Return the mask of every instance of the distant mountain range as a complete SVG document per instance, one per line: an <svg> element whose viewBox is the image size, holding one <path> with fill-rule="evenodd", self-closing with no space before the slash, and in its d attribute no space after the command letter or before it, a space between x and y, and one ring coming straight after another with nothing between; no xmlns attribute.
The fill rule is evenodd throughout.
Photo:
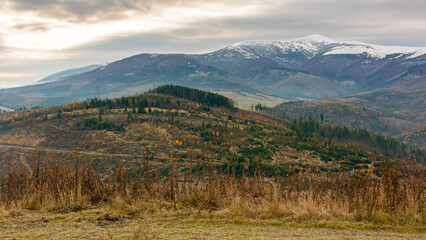
<svg viewBox="0 0 426 240"><path fill-rule="evenodd" d="M426 88L426 48L383 46L351 41L336 41L320 35L312 35L304 38L285 41L252 41L242 42L207 54L141 54L104 65L94 65L77 69L68 70L54 74L39 81L34 85L0 90L0 105L11 108L58 105L71 102L75 99L83 100L97 96L99 91L101 97L116 97L129 95L147 90L163 84L175 84L203 89L224 94L236 100L239 106L245 107L258 102L274 105L287 100L315 100L325 95L341 97L364 92L388 89L409 91L409 90Z"/></svg>
<svg viewBox="0 0 426 240"><path fill-rule="evenodd" d="M38 83L42 83L55 82L70 79L68 78L76 77L80 74L83 74L93 70L97 69L106 65L107 64L102 65L96 64L95 65L91 65L79 68L68 69L48 76L36 82Z"/></svg>

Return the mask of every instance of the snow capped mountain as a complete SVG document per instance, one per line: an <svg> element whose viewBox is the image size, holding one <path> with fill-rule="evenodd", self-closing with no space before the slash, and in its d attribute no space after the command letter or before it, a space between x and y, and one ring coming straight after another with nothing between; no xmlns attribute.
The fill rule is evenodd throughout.
<svg viewBox="0 0 426 240"><path fill-rule="evenodd" d="M371 57L376 58L384 58L390 55L398 55L394 57L401 57L405 55L406 58L415 58L420 56L426 54L426 48L407 47L393 46L387 46L368 44L360 42L337 42L336 45L338 45L333 47L327 52L323 55L342 54L367 54Z"/></svg>
<svg viewBox="0 0 426 240"><path fill-rule="evenodd" d="M426 48L384 46L352 41L337 41L321 35L315 34L309 36L292 40L269 41L269 40L262 41L260 40L240 42L216 51L210 53L198 55L192 55L193 58L204 64L232 72L237 68L239 73L242 68L252 69L256 66L262 66L263 69L268 68L283 68L295 70L310 71L313 67L311 63L315 65L316 68L319 63L321 69L315 69L316 75L324 76L321 70L323 65L329 68L337 68L324 71L334 75L351 66L363 69L373 68L375 69L385 64L389 61L397 61L412 60L426 55ZM342 77L337 75L333 77L337 80ZM332 63L329 67L326 63ZM362 65L363 64L370 64L370 66ZM346 76L342 78L353 78ZM368 76L371 72L365 74Z"/></svg>
<svg viewBox="0 0 426 240"><path fill-rule="evenodd" d="M240 42L210 54L211 55L225 51L244 56L248 58L270 57L279 53L283 54L296 53L302 54L308 58L310 58L318 54L329 55L348 54L352 55L359 54L367 54L371 57L376 58L384 58L388 55L392 55L399 54L399 56L406 55L407 58L414 58L426 54L426 47L413 47L391 46L384 46L355 41L337 41L321 35L315 34L309 36L293 40L267 41L250 41ZM224 57L233 56L232 55L224 55Z"/></svg>
<svg viewBox="0 0 426 240"><path fill-rule="evenodd" d="M307 57L311 57L318 53L322 49L328 44L335 43L335 41L331 39L324 36L318 35L312 35L294 40L276 41L248 41L236 43L229 47L225 48L227 50L233 49L252 53L258 56L267 57L279 53L285 54L292 53L300 53Z"/></svg>
<svg viewBox="0 0 426 240"><path fill-rule="evenodd" d="M405 78L425 79L423 72L426 70L426 48L414 47L384 46L354 41L339 41L317 34L292 40L274 41L250 41L240 42L214 52L200 55L191 56L201 63L231 72L245 78L264 72L276 70L286 70L299 71L338 82L342 84L352 86L356 91L382 87L397 86ZM423 87L425 81L414 80L414 85Z"/></svg>

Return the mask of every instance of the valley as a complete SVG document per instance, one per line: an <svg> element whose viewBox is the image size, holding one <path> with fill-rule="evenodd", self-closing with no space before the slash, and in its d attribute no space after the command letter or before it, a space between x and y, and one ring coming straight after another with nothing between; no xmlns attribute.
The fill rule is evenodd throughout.
<svg viewBox="0 0 426 240"><path fill-rule="evenodd" d="M400 140L412 146L417 146L424 149L426 147L421 139L422 133L425 129L426 118L425 89L420 89L411 91L401 90L387 90L358 94L342 98L332 99L328 97L322 100L309 102L295 101L283 103L272 108L274 115L292 119L292 118L305 117L309 116L317 119L324 124L330 124L336 126L345 126L351 128L363 128L375 133L378 133L388 137L392 137ZM410 136L414 136L410 140Z"/></svg>

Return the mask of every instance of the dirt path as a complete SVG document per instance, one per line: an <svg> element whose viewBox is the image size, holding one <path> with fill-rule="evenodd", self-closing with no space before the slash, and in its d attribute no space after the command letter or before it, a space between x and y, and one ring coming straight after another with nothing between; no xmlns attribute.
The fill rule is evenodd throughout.
<svg viewBox="0 0 426 240"><path fill-rule="evenodd" d="M143 156L139 154L136 155L134 154L120 153L104 153L96 151L90 151L84 150L81 154L88 156L92 156L109 157L127 159L139 159ZM35 147L29 146L18 145L14 144L10 144L0 143L0 149L12 149L16 151L13 152L17 152L16 150L35 151ZM48 153L65 154L70 154L72 151L72 149L58 149L48 148L44 148L42 149ZM176 161L181 159L182 158L166 156L165 154L159 154L155 154L154 159L155 160L166 160L167 162L172 159ZM225 161L219 160L214 161L217 163L222 163Z"/></svg>
<svg viewBox="0 0 426 240"><path fill-rule="evenodd" d="M103 156L124 157L141 157L140 155L136 155L119 153L104 153L93 151L89 151L83 150L83 154L94 156ZM0 143L0 148L14 149L23 150L34 151L35 149L34 147L18 145ZM57 153L66 154L71 153L72 149L59 149L45 148L41 148L45 151L49 153Z"/></svg>

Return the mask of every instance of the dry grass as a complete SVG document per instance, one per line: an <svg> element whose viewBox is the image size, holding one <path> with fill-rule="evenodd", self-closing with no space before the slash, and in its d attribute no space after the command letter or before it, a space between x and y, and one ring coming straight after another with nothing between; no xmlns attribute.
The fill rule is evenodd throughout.
<svg viewBox="0 0 426 240"><path fill-rule="evenodd" d="M272 178L265 178L259 168L252 177L245 174L238 178L232 165L228 165L228 174L215 172L212 159L205 156L189 153L190 157L188 168L194 170L181 173L182 178L177 175L175 162L171 159L167 177L161 177L150 161L150 149L146 147L140 161L139 169L127 169L124 160L115 169L109 169L102 174L95 170L78 149L74 150L74 158L69 161L55 161L41 149L37 150L30 165L23 161L18 166L12 167L10 158L8 167L0 176L0 206L2 206L4 219L2 224L7 230L2 237L7 238L16 234L20 238L30 238L34 235L44 239L55 231L49 228L66 228L72 224L82 231L78 238L109 238L109 234L115 238L129 238L129 233L138 236L163 239L176 235L208 238L256 238L264 234L268 238L291 237L295 230L290 228L290 235L280 235L280 227L299 227L303 226L348 229L374 230L387 229L394 231L425 233L425 168L414 163L404 162L389 162L381 166L378 177L370 171L360 171L352 173L344 173L334 172L315 174L309 171L291 176L279 176ZM172 230L161 230L161 222L175 222L169 218L180 220L183 225L193 220L187 233L174 226L169 226ZM249 234L239 230L239 224L222 226L224 222L234 220L246 222L254 221ZM31 219L36 213L51 215L55 218L66 218L59 224ZM96 232L95 224L105 224L114 226L105 235L105 231ZM75 232L69 229L64 231L65 236L72 238ZM83 217L86 221L74 223L72 217ZM263 228L256 226L264 221L271 223ZM321 232L313 231L312 235L302 235L320 237ZM156 221L147 223L141 219L152 218ZM94 222L88 216L97 216ZM98 211L105 208L108 214ZM23 231L22 226L26 226L30 229ZM27 210L32 210L27 219ZM209 218L214 222L204 222ZM270 236L266 229L271 228ZM276 228L272 223L279 223ZM141 223L149 225L140 227Z"/></svg>
<svg viewBox="0 0 426 240"><path fill-rule="evenodd" d="M37 212L25 210L19 211L3 211L0 223L0 239L7 239L133 239L284 239L290 239L294 238L301 239L401 239L422 239L425 235L421 233L396 233L408 230L384 226L380 228L367 223L336 222L323 220L319 221L299 222L294 221L226 218L221 218L205 210L198 212L164 211L153 213L145 212L138 217L130 218L111 209L100 208L95 210L85 210L78 213L58 214L47 212Z"/></svg>

